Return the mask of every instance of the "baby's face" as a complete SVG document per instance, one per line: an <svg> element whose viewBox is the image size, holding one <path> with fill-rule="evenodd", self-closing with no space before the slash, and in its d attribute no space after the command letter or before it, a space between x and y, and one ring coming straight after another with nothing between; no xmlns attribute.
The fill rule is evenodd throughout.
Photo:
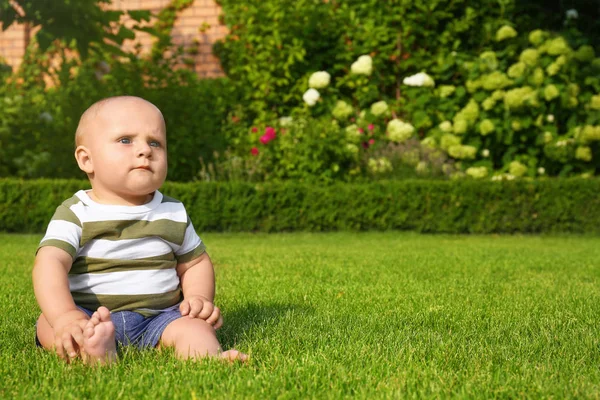
<svg viewBox="0 0 600 400"><path fill-rule="evenodd" d="M95 192L131 199L148 195L161 187L165 180L167 172L167 145L165 127L162 116L154 106L140 99L128 98L111 102L102 106L97 115L90 123L90 128L82 139L82 145L88 148L93 170L90 178Z"/></svg>

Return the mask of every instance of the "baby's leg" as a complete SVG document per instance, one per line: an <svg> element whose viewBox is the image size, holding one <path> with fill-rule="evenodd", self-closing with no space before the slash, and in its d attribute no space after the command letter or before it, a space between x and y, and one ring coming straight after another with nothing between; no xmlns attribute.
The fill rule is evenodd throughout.
<svg viewBox="0 0 600 400"><path fill-rule="evenodd" d="M115 329L110 317L110 311L105 307L99 307L97 311L93 314L84 330L84 343L82 355L85 362L89 364L106 364L115 361L117 356L116 350L115 333Z"/></svg>
<svg viewBox="0 0 600 400"><path fill-rule="evenodd" d="M212 357L219 357L231 361L237 360L246 361L248 356L234 349L223 352L221 347L217 339L215 331L213 327L205 321L201 319L194 319L186 317L182 317L171 322L164 331L161 337L160 346L174 347L177 355L183 359L195 359L209 356Z"/></svg>

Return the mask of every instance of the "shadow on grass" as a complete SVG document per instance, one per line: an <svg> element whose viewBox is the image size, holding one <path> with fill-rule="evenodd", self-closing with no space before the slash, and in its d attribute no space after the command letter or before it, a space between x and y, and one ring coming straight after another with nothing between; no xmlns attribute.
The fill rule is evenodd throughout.
<svg viewBox="0 0 600 400"><path fill-rule="evenodd" d="M224 321L224 325L218 332L218 338L223 348L228 349L248 340L253 340L257 335L264 336L268 331L264 328L275 323L290 313L298 313L303 314L311 311L311 307L305 305L295 304L267 303L247 303L223 313Z"/></svg>

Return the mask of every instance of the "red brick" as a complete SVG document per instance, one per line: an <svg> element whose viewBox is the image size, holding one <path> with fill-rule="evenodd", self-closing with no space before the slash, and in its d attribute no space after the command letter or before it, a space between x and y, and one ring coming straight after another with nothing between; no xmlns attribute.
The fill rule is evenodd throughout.
<svg viewBox="0 0 600 400"><path fill-rule="evenodd" d="M198 27L202 25L203 23L207 21L207 18L203 17L199 17L189 16L184 18L180 18L176 21L175 26L193 26Z"/></svg>
<svg viewBox="0 0 600 400"><path fill-rule="evenodd" d="M214 17L218 16L219 12L213 7L196 7L194 10L194 14L195 16L208 17Z"/></svg>
<svg viewBox="0 0 600 400"><path fill-rule="evenodd" d="M112 7L110 8L123 10L140 9L142 1L138 0L113 0Z"/></svg>
<svg viewBox="0 0 600 400"><path fill-rule="evenodd" d="M139 9L161 9L168 5L168 0L141 0L140 2Z"/></svg>
<svg viewBox="0 0 600 400"><path fill-rule="evenodd" d="M218 15L222 13L222 9L212 0L195 0L192 6L182 11L179 15L172 33L174 43L190 47L196 39L200 44L197 55L190 55L196 63L193 69L202 77L214 77L223 75L218 59L212 55L212 44L227 34L227 28L218 24ZM12 25L6 32L0 32L0 55L6 58L11 66L18 66L21 62L21 58L24 52L25 38L24 25ZM113 0L108 8L117 10L148 9L155 14L169 4L171 0ZM149 52L155 40L151 35L141 32L137 32L135 40L128 40L123 43L123 49L127 51L134 51L137 44L141 45L143 54ZM121 21L129 28L136 23L125 15ZM212 25L206 33L202 33L198 30L205 23ZM33 29L30 35L34 35L37 29ZM154 17L150 24L156 22Z"/></svg>
<svg viewBox="0 0 600 400"><path fill-rule="evenodd" d="M199 45L199 52L203 54L210 53L212 53L212 47L213 47L212 43L208 44L204 44L204 43Z"/></svg>
<svg viewBox="0 0 600 400"><path fill-rule="evenodd" d="M21 29L17 30L10 28L12 29L7 30L2 33L2 37L6 39L23 39L24 35L24 30Z"/></svg>
<svg viewBox="0 0 600 400"><path fill-rule="evenodd" d="M2 49L1 53L3 57L8 58L15 58L22 57L24 54L24 50L21 48L10 48L6 49Z"/></svg>

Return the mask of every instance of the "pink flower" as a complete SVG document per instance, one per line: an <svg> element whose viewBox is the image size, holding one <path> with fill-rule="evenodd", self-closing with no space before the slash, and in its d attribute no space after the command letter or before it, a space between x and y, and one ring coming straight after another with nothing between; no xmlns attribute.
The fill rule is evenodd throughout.
<svg viewBox="0 0 600 400"><path fill-rule="evenodd" d="M368 141L369 145L373 145L375 142L375 140L373 139L371 139Z"/></svg>
<svg viewBox="0 0 600 400"><path fill-rule="evenodd" d="M365 133L364 132L364 129L362 128L360 128L358 129L361 134Z"/></svg>
<svg viewBox="0 0 600 400"><path fill-rule="evenodd" d="M251 130L252 133L256 133L258 130L258 128L256 127L252 127Z"/></svg>
<svg viewBox="0 0 600 400"><path fill-rule="evenodd" d="M369 124L368 126L368 130L370 131L374 130L374 126L373 124Z"/></svg>
<svg viewBox="0 0 600 400"><path fill-rule="evenodd" d="M253 148L252 146L251 153L253 156L257 156L259 153L259 152L258 148L254 147Z"/></svg>
<svg viewBox="0 0 600 400"><path fill-rule="evenodd" d="M274 128L269 126L267 126L265 130L265 136L266 136L271 140L275 139L276 135L276 132Z"/></svg>
<svg viewBox="0 0 600 400"><path fill-rule="evenodd" d="M266 127L264 135L260 137L260 142L265 145L276 138L276 132L274 128L270 127Z"/></svg>

